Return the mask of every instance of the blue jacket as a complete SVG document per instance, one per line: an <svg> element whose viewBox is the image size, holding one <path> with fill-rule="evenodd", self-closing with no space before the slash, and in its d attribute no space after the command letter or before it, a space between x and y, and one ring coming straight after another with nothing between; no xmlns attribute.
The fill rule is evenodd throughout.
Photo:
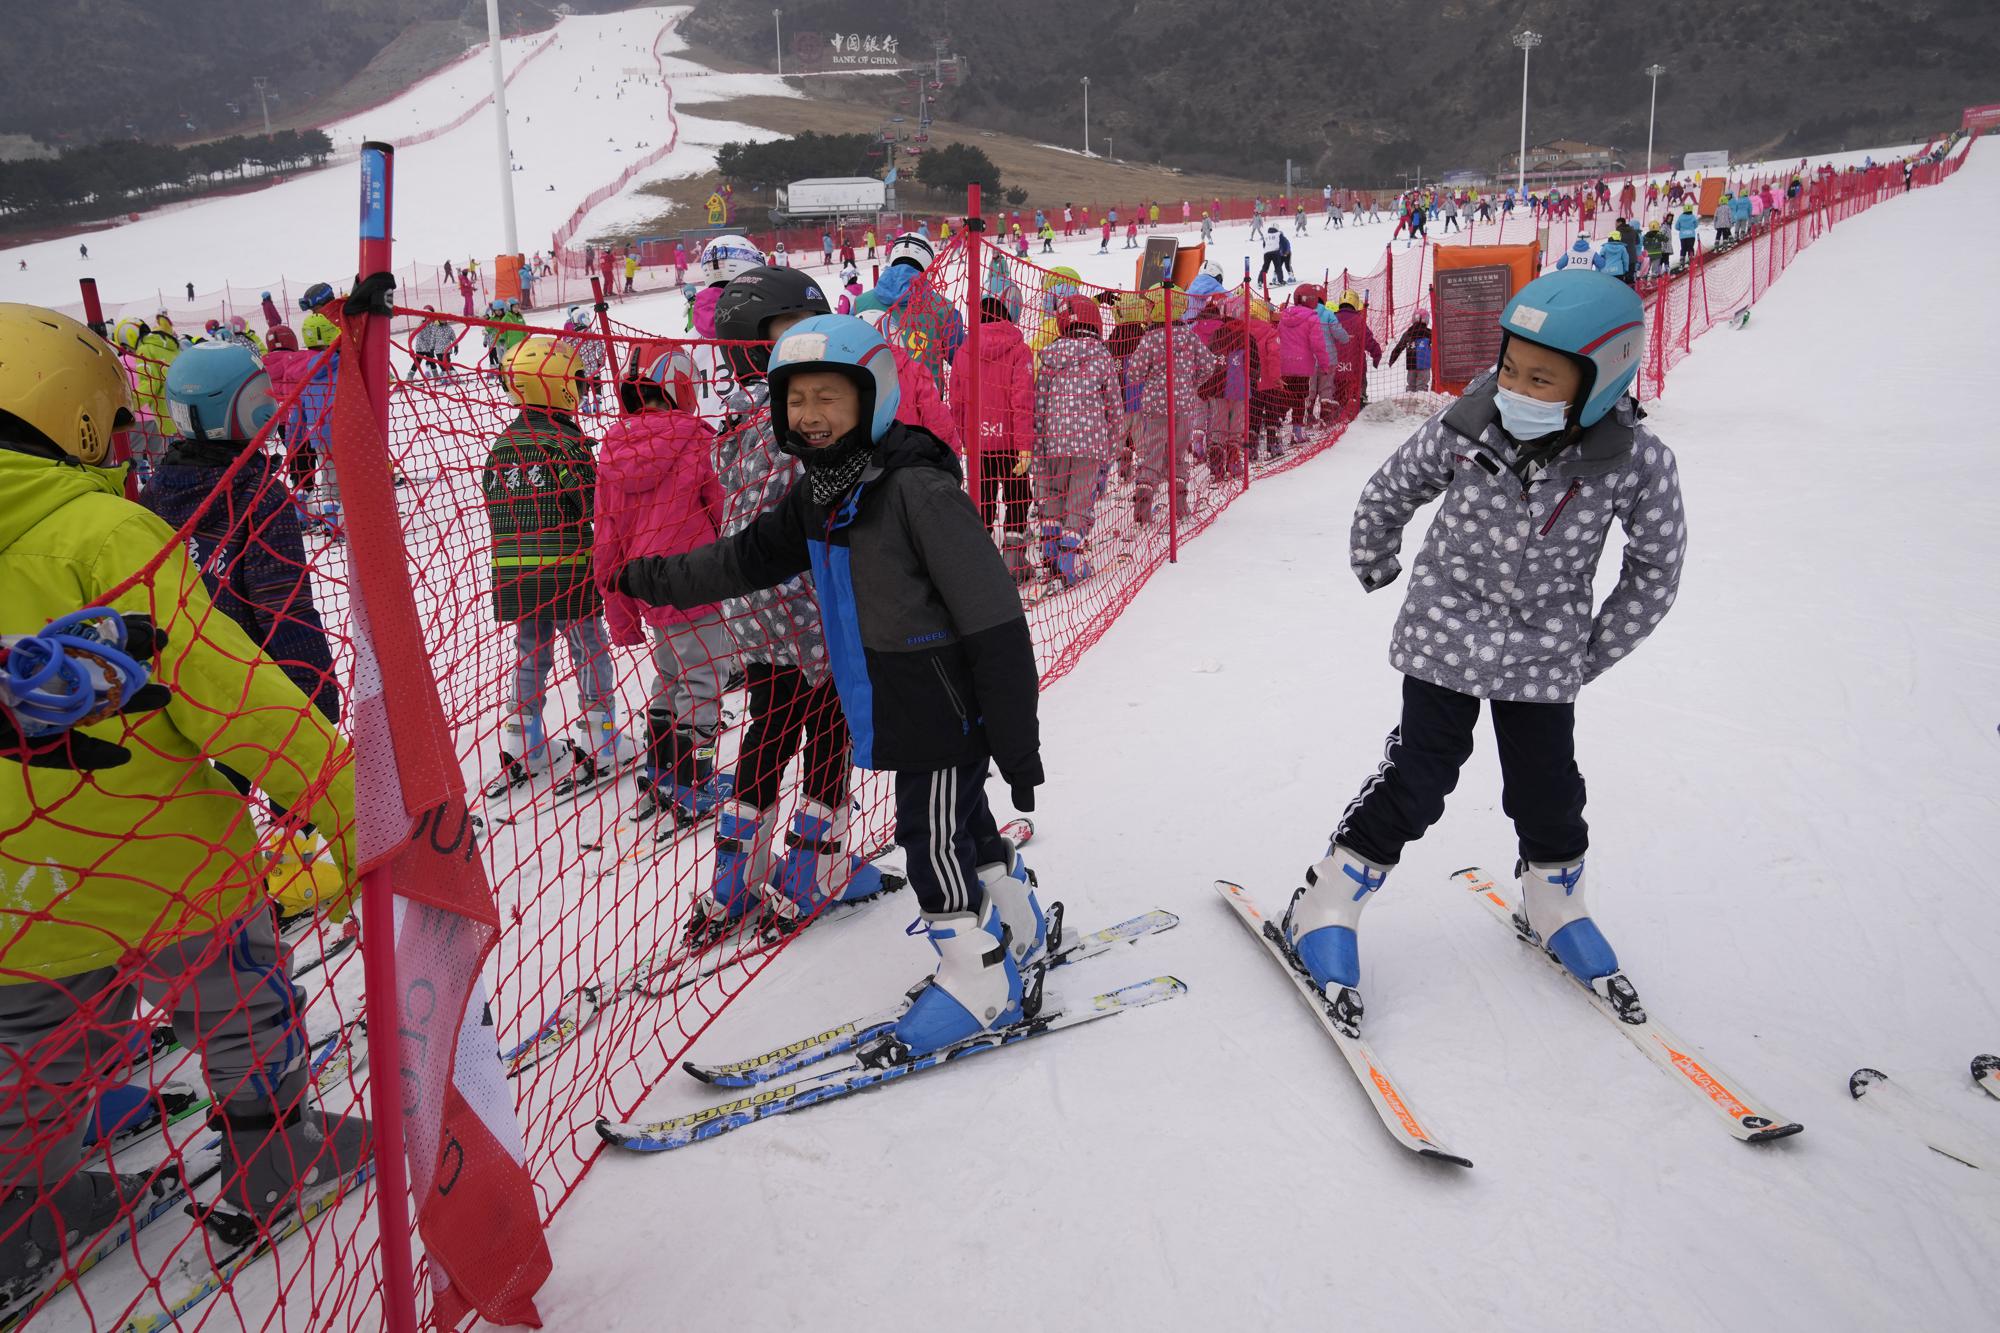
<svg viewBox="0 0 2000 1333"><path fill-rule="evenodd" d="M906 350L930 370L941 395L945 390L945 372L965 337L965 326L954 305L932 286L915 286L922 272L908 263L897 263L884 270L874 287L855 304L857 314L874 308L892 312Z"/></svg>
<svg viewBox="0 0 2000 1333"><path fill-rule="evenodd" d="M1684 212L1676 217L1675 228L1677 235L1683 238L1693 238L1698 234L1699 226L1699 218L1695 213Z"/></svg>
<svg viewBox="0 0 2000 1333"><path fill-rule="evenodd" d="M921 428L895 423L883 434L857 484L830 506L813 501L809 475L748 526L729 537L684 555L638 558L620 572L619 589L651 604L692 607L743 595L811 571L838 695L852 734L854 763L868 769L935 770L992 759L1010 784L1042 781L1037 714L1037 672L1029 630L1015 584L963 487L957 458L948 445Z"/></svg>
<svg viewBox="0 0 2000 1333"><path fill-rule="evenodd" d="M1630 251L1619 237L1610 238L1600 249L1594 261L1594 268L1610 276L1623 278L1630 270Z"/></svg>
<svg viewBox="0 0 2000 1333"><path fill-rule="evenodd" d="M244 460L229 485L202 514L191 532L195 559L215 608L237 624L282 670L330 722L340 720L340 698L325 631L314 603L300 524L282 460L260 452ZM179 530L215 492L239 454L238 446L177 438L141 496L141 504Z"/></svg>

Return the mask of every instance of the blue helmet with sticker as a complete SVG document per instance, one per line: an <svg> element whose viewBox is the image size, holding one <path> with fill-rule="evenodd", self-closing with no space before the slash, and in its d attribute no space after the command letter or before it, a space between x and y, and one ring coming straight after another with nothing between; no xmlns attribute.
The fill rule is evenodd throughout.
<svg viewBox="0 0 2000 1333"><path fill-rule="evenodd" d="M874 327L857 317L819 314L792 326L771 349L768 376L771 388L770 403L774 431L781 442L786 439L789 426L786 411L787 382L792 374L808 370L832 370L846 375L858 387L871 442L879 442L892 424L900 402L900 388L893 353Z"/></svg>
<svg viewBox="0 0 2000 1333"><path fill-rule="evenodd" d="M1594 270L1570 268L1543 275L1523 287L1501 311L1500 326L1504 337L1522 339L1570 356L1585 372L1575 424L1580 429L1593 426L1606 415L1636 379L1644 346L1645 316L1643 302L1632 288L1614 277Z"/></svg>
<svg viewBox="0 0 2000 1333"><path fill-rule="evenodd" d="M182 351L168 369L164 390L173 417L182 435L199 440L231 442L250 440L275 411L269 378L255 354L247 346L227 341L199 343Z"/></svg>

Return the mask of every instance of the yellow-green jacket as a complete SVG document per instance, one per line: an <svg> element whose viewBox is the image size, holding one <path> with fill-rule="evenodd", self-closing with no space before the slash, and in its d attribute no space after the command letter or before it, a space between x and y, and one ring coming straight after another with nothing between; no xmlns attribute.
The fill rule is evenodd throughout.
<svg viewBox="0 0 2000 1333"><path fill-rule="evenodd" d="M92 469L0 450L0 633L32 633L60 614L103 602L102 595L164 551L159 570L111 603L115 610L149 614L169 637L155 676L173 695L159 712L118 718L85 729L132 751L129 764L82 774L0 761L0 985L72 976L222 925L267 891L249 806L207 760L225 763L319 826L344 877L353 863L353 771L347 746L305 697L230 619L216 613L183 545L158 517L121 497L124 469Z"/></svg>
<svg viewBox="0 0 2000 1333"><path fill-rule="evenodd" d="M156 329L149 332L137 342L133 354L135 395L140 405L154 418L162 423L162 429L169 434L175 433L165 395L165 384L169 367L182 349L182 344L172 335Z"/></svg>

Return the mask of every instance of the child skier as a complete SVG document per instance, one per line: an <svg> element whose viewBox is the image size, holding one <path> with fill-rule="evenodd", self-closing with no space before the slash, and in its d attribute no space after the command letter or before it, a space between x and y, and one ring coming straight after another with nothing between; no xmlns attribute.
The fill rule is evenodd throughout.
<svg viewBox="0 0 2000 1333"><path fill-rule="evenodd" d="M169 1192L173 1171L114 1172L84 1160L85 1110L125 1071L109 1057L130 1031L140 997L169 1018L182 1045L199 1054L220 1137L219 1208L267 1226L295 1210L307 1188L321 1195L351 1176L369 1156L368 1122L311 1108L305 1020L263 902L258 834L239 797L209 760L219 756L259 770L259 783L332 837L341 884L353 859L353 773L336 730L228 616L217 615L186 551L163 521L122 497L125 470L110 459L114 434L132 424L125 373L110 345L79 322L37 307L0 303L0 624L0 636L33 635L81 608L108 606L124 620L93 619L94 638L156 681L136 694L98 691L113 716L78 723L58 751L6 749L0 768L0 810L10 831L0 843L0 881L10 886L0 1002L0 1280L0 1308L15 1316L96 1250L119 1220ZM323 904L331 920L346 917L344 898Z"/></svg>
<svg viewBox="0 0 2000 1333"><path fill-rule="evenodd" d="M765 256L744 237L729 234L709 241L701 250L697 265L704 286L693 296L688 308L688 326L704 340L717 337L714 311L727 284L742 273L764 265ZM731 360L720 348L704 343L691 349L695 357L700 401L696 414L711 420L719 416L735 387Z"/></svg>
<svg viewBox="0 0 2000 1333"><path fill-rule="evenodd" d="M1125 367L1127 385L1139 390L1139 410L1132 430L1137 467L1132 495L1134 522L1142 526L1151 520L1156 489L1168 478L1168 450L1178 459L1187 457L1195 429L1205 429L1209 411L1199 392L1218 363L1193 329L1177 318L1173 288L1157 284L1145 295L1145 310L1151 326L1141 336ZM1183 471L1175 476L1172 500L1177 516L1186 513L1186 478ZM1169 396L1169 357L1172 362L1172 392Z"/></svg>
<svg viewBox="0 0 2000 1333"><path fill-rule="evenodd" d="M897 835L939 964L888 1033L862 1050L865 1062L901 1063L1022 1020L1023 968L1032 972L1046 951L1046 926L1026 866L999 832L983 791L990 762L997 761L1018 808L1029 810L1043 777L1036 723L1036 674L1027 626L1012 579L980 527L951 451L931 435L894 421L898 388L888 347L863 322L832 314L795 325L770 352L772 423L787 452L805 460L805 476L768 512L734 537L688 556L638 560L621 575L620 587L648 602L688 605L772 586L810 570L836 653L832 668L855 735L858 764L897 772Z"/></svg>
<svg viewBox="0 0 2000 1333"><path fill-rule="evenodd" d="M863 898L880 890L880 871L853 856L850 835L850 732L837 700L818 604L809 581L797 577L723 598L724 611L742 660L749 694L749 713L732 786L720 775L710 780L698 757L698 813L718 804L714 874L688 922L689 939L700 941L722 937L753 913L763 914L769 934L796 930L829 897ZM802 475L800 463L780 450L769 407L768 343L791 326L830 309L822 286L802 272L761 267L747 270L730 283L715 311L719 336L751 346L729 348L735 384L715 447L718 478L726 499L718 534L725 541L755 526L762 515L780 505ZM802 757L800 796L781 865L776 852L781 778L794 757Z"/></svg>
<svg viewBox="0 0 2000 1333"><path fill-rule="evenodd" d="M587 748L568 742L571 767L557 782L559 796L581 791L608 778L623 760L617 726L614 670L599 611L601 598L591 578L592 512L596 475L591 442L576 422L581 364L574 348L544 336L523 341L507 358L503 380L519 414L490 444L480 480L491 536L492 610L496 623L513 626L516 653L508 714L501 730L498 771L484 784L485 798L496 802L554 766L542 712L557 639L565 639L579 688Z"/></svg>
<svg viewBox="0 0 2000 1333"><path fill-rule="evenodd" d="M715 540L726 500L709 458L715 433L692 412L699 401L695 361L687 349L650 341L635 346L618 389L625 415L605 431L600 444L595 489L593 566L596 585L604 597L611 643L622 646L643 645L647 625L653 630L652 658L656 673L647 715L647 747L633 819L648 824L672 808L684 824L697 818L703 797L697 763L703 752L712 758L721 721L721 695L736 649L718 607L640 608L616 590L616 571L636 556L679 554Z"/></svg>
<svg viewBox="0 0 2000 1333"><path fill-rule="evenodd" d="M953 302L924 278L935 256L932 245L921 233L906 233L895 238L887 250L889 262L872 289L855 303L856 316L877 309L892 314L896 332L905 351L928 367L940 396L946 387L946 371L964 338L964 324Z"/></svg>
<svg viewBox="0 0 2000 1333"><path fill-rule="evenodd" d="M1333 364L1318 310L1324 299L1324 292L1316 284L1303 284L1295 292L1292 304L1283 311L1279 321L1279 346L1287 416L1291 417L1291 440L1294 445L1303 443L1306 437L1306 426L1316 406L1309 391L1316 378Z"/></svg>
<svg viewBox="0 0 2000 1333"><path fill-rule="evenodd" d="M189 539L214 607L238 625L330 722L339 722L340 702L329 645L314 600L298 519L281 460L260 453L236 467L225 497L211 502L215 490L275 409L270 379L253 354L238 345L219 343L188 348L169 371L167 393L180 431L139 501L176 530L196 518Z"/></svg>
<svg viewBox="0 0 2000 1333"><path fill-rule="evenodd" d="M1340 344L1334 369L1334 385L1338 411L1343 419L1352 419L1367 402L1366 368L1363 363L1364 355L1373 366L1379 366L1382 358L1382 348L1367 324L1363 297L1351 290L1342 292L1338 302L1337 319L1349 338Z"/></svg>
<svg viewBox="0 0 2000 1333"><path fill-rule="evenodd" d="M971 384L972 343L962 343L952 361L953 393L949 401L958 433L968 450L978 449L976 506L982 525L990 530L996 517L996 499L1004 504L1002 550L1006 566L1016 579L1024 580L1032 574L1027 554L1027 515L1032 493L1028 473L1035 454L1035 364L1003 294L990 294L982 297L978 376L978 402L962 387Z"/></svg>
<svg viewBox="0 0 2000 1333"><path fill-rule="evenodd" d="M1046 573L1072 587L1091 573L1084 550L1092 530L1095 494L1124 434L1124 400L1118 367L1102 339L1102 317L1097 303L1079 294L1065 297L1054 314L1059 338L1041 354L1035 380L1034 434L1036 439L1035 486L1040 518L1041 557Z"/></svg>
<svg viewBox="0 0 2000 1333"><path fill-rule="evenodd" d="M1503 772L1503 804L1519 832L1519 925L1617 1009L1637 1010L1638 999L1588 908L1585 893L1585 788L1574 758L1575 699L1580 689L1629 654L1657 625L1674 601L1686 541L1675 463L1627 394L1641 361L1645 309L1634 291L1600 272L1565 270L1531 281L1502 310L1500 368L1423 426L1376 472L1362 492L1351 534L1351 565L1365 589L1375 592L1397 579L1403 529L1423 503L1450 491L1419 552L1389 655L1403 676L1403 713L1380 767L1345 812L1325 858L1308 871L1283 920L1285 943L1349 1029L1357 1032L1362 1016L1356 930L1360 913L1412 842L1438 819L1467 757L1482 698L1490 701ZM1614 518L1625 532L1622 575L1593 620L1589 615L1595 566Z"/></svg>
<svg viewBox="0 0 2000 1333"><path fill-rule="evenodd" d="M1426 309L1419 308L1405 332L1392 349L1388 358L1391 365L1408 354L1406 389L1411 392L1428 389L1430 385L1432 334Z"/></svg>

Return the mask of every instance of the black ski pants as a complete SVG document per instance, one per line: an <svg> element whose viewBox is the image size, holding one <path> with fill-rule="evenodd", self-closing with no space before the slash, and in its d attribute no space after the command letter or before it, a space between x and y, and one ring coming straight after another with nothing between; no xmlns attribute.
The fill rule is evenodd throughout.
<svg viewBox="0 0 2000 1333"><path fill-rule="evenodd" d="M1346 809L1333 840L1374 862L1396 865L1406 844L1417 839L1442 816L1446 802L1473 747L1473 731L1480 709L1479 699L1405 675L1401 723L1388 734L1383 762ZM1574 758L1574 705L1492 700L1490 705L1503 779L1502 808L1516 826L1520 856L1529 862L1564 863L1580 859L1587 848L1588 828L1584 818L1585 784Z"/></svg>
<svg viewBox="0 0 2000 1333"><path fill-rule="evenodd" d="M897 770L896 775L896 841L905 851L906 873L922 912L926 917L984 910L983 895L978 882L977 867L1006 860L1007 850L984 792L989 763L985 760L940 770Z"/></svg>
<svg viewBox="0 0 2000 1333"><path fill-rule="evenodd" d="M800 781L802 794L836 811L847 801L850 733L831 678L817 686L808 685L802 672L791 666L752 661L744 665L751 712L737 760L735 798L764 811L777 803L781 778L790 761L803 750L804 763Z"/></svg>

